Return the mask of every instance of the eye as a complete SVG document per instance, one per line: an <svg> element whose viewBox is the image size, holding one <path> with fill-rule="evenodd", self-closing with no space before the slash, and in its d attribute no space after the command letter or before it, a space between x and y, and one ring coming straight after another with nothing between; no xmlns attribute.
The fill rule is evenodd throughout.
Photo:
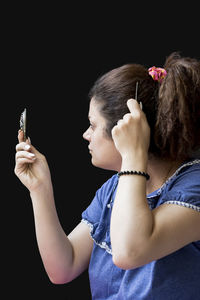
<svg viewBox="0 0 200 300"><path fill-rule="evenodd" d="M89 129L90 127L93 131L95 127L93 123L91 121L89 124Z"/></svg>

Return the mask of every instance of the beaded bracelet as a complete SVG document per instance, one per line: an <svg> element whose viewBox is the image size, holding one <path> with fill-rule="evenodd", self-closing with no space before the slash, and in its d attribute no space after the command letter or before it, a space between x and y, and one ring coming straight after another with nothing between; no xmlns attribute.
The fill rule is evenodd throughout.
<svg viewBox="0 0 200 300"><path fill-rule="evenodd" d="M119 177L123 175L140 175L146 177L146 178L148 181L150 177L149 174L141 171L122 171L118 173L118 175Z"/></svg>

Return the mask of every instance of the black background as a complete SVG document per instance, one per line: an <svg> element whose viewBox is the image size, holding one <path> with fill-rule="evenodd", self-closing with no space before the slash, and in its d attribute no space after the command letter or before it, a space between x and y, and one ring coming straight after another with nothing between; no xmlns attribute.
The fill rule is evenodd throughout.
<svg viewBox="0 0 200 300"><path fill-rule="evenodd" d="M1 153L2 211L2 237L1 241L3 286L5 290L5 299L13 299L13 292L17 299L55 299L59 300L70 299L91 299L87 271L72 282L64 285L55 285L50 282L45 272L38 250L35 236L34 221L29 193L14 174L15 154L15 146L17 142L17 133L19 126L19 117L23 109L27 107L28 131L32 142L47 158L51 171L54 188L56 205L61 223L67 234L80 222L82 211L88 206L96 191L113 173L93 167L91 164L86 141L82 140L82 135L88 124L87 116L88 110L87 93L97 77L108 71L125 63L134 62L143 64L148 67L155 65L162 66L166 57L173 51L179 51L184 55L199 58L200 49L199 40L199 24L197 18L197 8L179 7L161 7L144 4L127 7L127 4L111 7L90 4L89 9L77 3L74 7L47 5L14 6L6 7L2 10L3 20L1 43L2 81L1 109L2 115Z"/></svg>

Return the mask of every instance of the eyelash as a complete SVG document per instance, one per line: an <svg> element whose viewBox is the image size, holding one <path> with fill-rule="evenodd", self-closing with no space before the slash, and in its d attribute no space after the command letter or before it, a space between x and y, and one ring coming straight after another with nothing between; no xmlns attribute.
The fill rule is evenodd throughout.
<svg viewBox="0 0 200 300"><path fill-rule="evenodd" d="M95 129L95 125L94 124L90 122L89 125L89 129L90 127L93 131Z"/></svg>

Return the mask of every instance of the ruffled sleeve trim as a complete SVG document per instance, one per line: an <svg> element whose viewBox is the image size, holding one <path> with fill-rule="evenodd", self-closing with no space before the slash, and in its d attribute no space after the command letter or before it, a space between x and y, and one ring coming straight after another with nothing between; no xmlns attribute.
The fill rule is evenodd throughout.
<svg viewBox="0 0 200 300"><path fill-rule="evenodd" d="M83 219L80 221L82 222L89 226L90 230L90 234L92 238L96 245L97 245L103 249L105 249L107 253L111 254L112 256L112 250L109 246L105 241L97 241L94 236L95 236L94 232L95 230L94 226L95 228L95 226L89 222L87 221L89 220Z"/></svg>
<svg viewBox="0 0 200 300"><path fill-rule="evenodd" d="M179 201L175 201L171 200L172 201L167 201L163 203L166 204L173 204L177 205L182 206L193 209L194 210L200 212L200 207L189 203Z"/></svg>

